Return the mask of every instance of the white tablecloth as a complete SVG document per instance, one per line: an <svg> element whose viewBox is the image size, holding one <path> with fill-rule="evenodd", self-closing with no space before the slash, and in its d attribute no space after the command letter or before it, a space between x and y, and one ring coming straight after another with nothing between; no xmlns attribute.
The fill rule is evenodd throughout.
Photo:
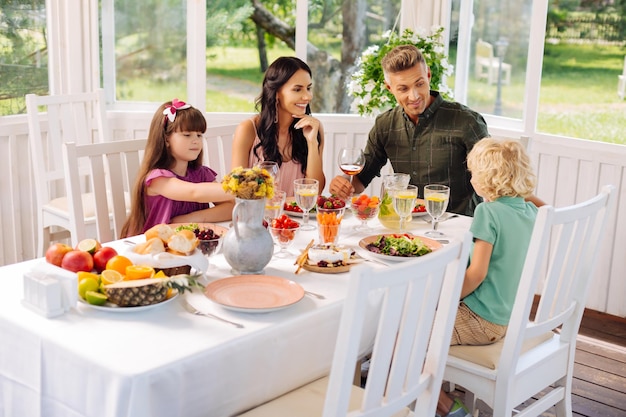
<svg viewBox="0 0 626 417"><path fill-rule="evenodd" d="M325 374L329 370L349 274L318 274L306 271L294 275L296 253L317 235L317 231L300 233L290 250L295 254L287 259L273 258L264 273L292 279L308 290L325 295L324 301L307 295L299 302L283 310L260 314L233 312L214 304L198 291L188 295L190 302L202 309L243 324L245 328L239 329L210 318L188 314L178 300L149 310L130 313L103 312L80 304L63 315L48 320L21 305L23 274L44 260L40 259L7 266L0 269L0 417L108 416L157 417L229 416L266 401ZM377 220L370 221L371 232L355 233L356 220L347 215L342 225L340 243L358 246L358 241L365 236L391 232L381 227ZM453 238L468 229L470 218L458 217L442 223L439 228ZM209 280L230 276L230 267L220 254L211 260L208 272ZM411 233L422 234L431 226L415 218L411 225ZM119 241L110 244L120 250L124 250L124 243ZM385 268L383 264L371 262L373 268ZM367 338L362 347L364 353L369 347ZM374 304L369 314L376 311Z"/></svg>

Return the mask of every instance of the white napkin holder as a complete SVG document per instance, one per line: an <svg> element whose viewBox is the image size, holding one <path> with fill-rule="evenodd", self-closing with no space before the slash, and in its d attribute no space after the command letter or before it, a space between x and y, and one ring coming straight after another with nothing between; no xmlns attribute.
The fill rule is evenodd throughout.
<svg viewBox="0 0 626 417"><path fill-rule="evenodd" d="M37 264L32 270L25 273L23 277L23 288L24 292L23 297L22 304L33 311L45 317L50 318L58 316L63 314L76 305L78 298L78 291L77 274L47 263Z"/></svg>

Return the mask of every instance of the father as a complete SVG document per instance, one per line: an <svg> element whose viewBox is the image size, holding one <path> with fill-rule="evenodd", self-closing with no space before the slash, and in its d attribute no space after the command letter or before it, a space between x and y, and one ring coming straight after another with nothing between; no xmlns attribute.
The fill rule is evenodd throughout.
<svg viewBox="0 0 626 417"><path fill-rule="evenodd" d="M364 169L351 182L343 176L334 177L328 189L331 193L347 199L351 194L362 192L375 176L380 176L380 170L390 159L394 172L410 174L410 183L417 186L421 197L426 184L442 184L450 186L450 199L447 211L472 216L475 207L480 201L471 184L466 162L467 155L476 142L489 135L486 123L480 114L459 103L444 101L439 92L430 90L431 73L421 52L414 45L400 45L387 53L382 61L386 87L394 96L399 105L377 117L374 125L370 132L365 150L366 161Z"/></svg>

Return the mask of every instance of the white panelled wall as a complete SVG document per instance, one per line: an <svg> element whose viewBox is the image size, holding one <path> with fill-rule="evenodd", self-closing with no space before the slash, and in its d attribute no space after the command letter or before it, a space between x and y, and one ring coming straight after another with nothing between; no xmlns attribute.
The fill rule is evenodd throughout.
<svg viewBox="0 0 626 417"><path fill-rule="evenodd" d="M598 193L603 184L614 184L619 192L618 210L609 221L611 225L604 241L594 283L587 304L589 308L619 316L626 317L626 281L626 257L623 249L626 245L626 146L573 139L566 139L545 135L537 135L531 139L530 152L536 167L539 179L537 195L545 201L558 207L582 201ZM28 130L25 116L0 117L0 152L5 163L0 164L0 231L2 238L0 242L0 266L33 258L35 251L35 235L34 191L31 181L32 176L28 151ZM355 145L364 146L373 119L347 115L320 115L326 134L324 165L328 184L331 178L339 173L336 156L341 147ZM114 139L145 138L152 114L143 112L110 112L109 117ZM207 113L208 126L219 126L238 122L251 115L230 113ZM380 188L379 181L370 187L369 192L377 193ZM503 132L492 130L492 134L502 136L512 136ZM230 166L230 160L226 160L223 166Z"/></svg>

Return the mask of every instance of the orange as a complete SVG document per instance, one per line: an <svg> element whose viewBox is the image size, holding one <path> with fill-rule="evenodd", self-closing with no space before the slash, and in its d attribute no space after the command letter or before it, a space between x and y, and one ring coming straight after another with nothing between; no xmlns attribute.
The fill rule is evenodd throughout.
<svg viewBox="0 0 626 417"><path fill-rule="evenodd" d="M126 273L126 267L132 265L133 265L132 261L126 257L122 255L116 255L107 261L105 269L109 270L115 270L123 275Z"/></svg>
<svg viewBox="0 0 626 417"><path fill-rule="evenodd" d="M128 265L125 270L126 280L132 280L150 278L154 276L155 272L154 268L146 265Z"/></svg>

